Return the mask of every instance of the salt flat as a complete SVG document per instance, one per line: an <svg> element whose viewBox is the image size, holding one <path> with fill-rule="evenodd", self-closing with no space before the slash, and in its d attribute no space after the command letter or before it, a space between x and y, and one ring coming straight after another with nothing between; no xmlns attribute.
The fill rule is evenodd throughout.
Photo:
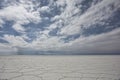
<svg viewBox="0 0 120 80"><path fill-rule="evenodd" d="M85 56L81 55L83 56L0 56L0 80L120 80L120 56L116 55L112 55L106 56L108 55L102 56L93 56L95 55L89 56Z"/></svg>

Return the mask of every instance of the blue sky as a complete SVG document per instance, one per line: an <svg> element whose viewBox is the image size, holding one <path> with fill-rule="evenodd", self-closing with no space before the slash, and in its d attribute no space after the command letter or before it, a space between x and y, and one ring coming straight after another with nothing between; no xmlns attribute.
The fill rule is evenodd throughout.
<svg viewBox="0 0 120 80"><path fill-rule="evenodd" d="M120 0L1 0L0 3L0 54L2 55L15 54L52 54L50 53L57 54L80 54L103 53L101 54L108 53L118 53L119 55L120 49L120 14L119 16L120 10Z"/></svg>

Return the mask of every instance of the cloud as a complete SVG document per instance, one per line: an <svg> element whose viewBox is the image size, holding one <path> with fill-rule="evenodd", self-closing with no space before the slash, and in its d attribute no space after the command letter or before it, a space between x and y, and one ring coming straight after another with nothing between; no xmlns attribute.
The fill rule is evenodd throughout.
<svg viewBox="0 0 120 80"><path fill-rule="evenodd" d="M34 12L29 12L22 6L11 6L7 7L0 11L0 14L1 18L5 18L6 20L10 20L17 21L21 23L28 23L30 21L34 21L34 22L41 19L39 19L39 14L38 16L36 11L36 13Z"/></svg>
<svg viewBox="0 0 120 80"><path fill-rule="evenodd" d="M22 53L21 48L25 53L25 50L40 51L45 51L47 55L49 51L56 52L59 54L63 52L71 54L74 53L80 53L78 54L85 53L116 53L120 51L119 47L120 41L119 43L120 35L119 37L120 32L119 25L120 27L119 20L119 14L116 14L119 12L120 4L119 0L109 0L111 1L105 0L94 0L90 1L84 0L54 0L56 1L50 0L46 1L38 0L31 0L27 1L25 0L21 0L17 1L17 0L12 1L8 0L3 0L2 4L2 8L0 8L0 38L5 41L9 43L2 44L0 40L0 49L1 53L5 53L3 52L7 49L9 50L6 52L12 52L12 51L17 54L17 53L21 51ZM12 22L11 26L7 21L12 21ZM9 33L13 31L17 31L11 34Z"/></svg>
<svg viewBox="0 0 120 80"><path fill-rule="evenodd" d="M97 24L105 24L105 21L109 19L109 17L111 17L115 12L117 10L120 8L119 4L120 4L119 0L114 1L114 0L109 1L105 0L104 0L100 2L91 6L91 7L87 9L85 13L84 13L79 16L79 15L72 17L73 14L74 16L74 10L78 8L75 8L74 2L70 2L70 4L68 1L68 5L70 5L70 7L68 6L64 12L59 16L63 17L63 19L67 20L66 23L67 25L61 29L62 30L58 33L63 34L69 35L78 34L82 32L82 28L84 28L95 27L92 25ZM112 10L111 7L111 3L114 7ZM78 11L79 13L81 12L79 11ZM70 17L67 17L68 16Z"/></svg>
<svg viewBox="0 0 120 80"><path fill-rule="evenodd" d="M99 53L114 53L112 52L118 53L120 50L119 48L120 46L119 47L120 41L119 43L120 37L120 28L107 33L103 33L98 35L92 35L88 37L86 37L82 36L75 40L73 41L68 42L70 43L65 43L57 37L46 37L46 39L44 35L43 38L39 38L35 41L32 44L33 47L34 45L33 49L35 49L43 51L59 51L63 52L62 51L66 53L67 50L67 53L72 54L72 53L75 54L73 53L82 54L87 54L92 53L90 54L94 53L92 54Z"/></svg>
<svg viewBox="0 0 120 80"><path fill-rule="evenodd" d="M4 21L0 19L0 27L4 27L1 25L4 24Z"/></svg>
<svg viewBox="0 0 120 80"><path fill-rule="evenodd" d="M11 47L11 45L5 44L1 44L0 42L0 55L17 55L17 49L15 47Z"/></svg>
<svg viewBox="0 0 120 80"><path fill-rule="evenodd" d="M39 15L40 15L39 12L35 11L31 11L31 12L26 9L28 8L23 7L26 5L22 4L18 4L20 5L9 5L9 6L4 8L0 10L0 18L2 23L0 23L2 25L3 24L3 20L10 21L14 21L15 24L13 24L13 29L14 29L19 32L20 31L24 31L24 27L21 25L24 25L32 22L33 23L37 23L41 21L41 19Z"/></svg>
<svg viewBox="0 0 120 80"><path fill-rule="evenodd" d="M50 10L48 6L44 6L40 8L40 12L44 12L42 13L46 12L50 12L48 11Z"/></svg>
<svg viewBox="0 0 120 80"><path fill-rule="evenodd" d="M116 1L112 0L110 1L104 0L98 3L96 3L96 1L91 2L91 7L90 7L85 11L87 12L82 13L82 10L85 10L83 9L81 9L82 6L88 6L82 4L82 0L78 2L77 0L76 2L71 0L70 2L68 1L65 2L65 4L67 4L66 8L64 10L60 15L57 15L51 19L54 21L57 21L49 27L50 29L50 27L54 29L59 27L60 23L62 25L61 29L57 31L60 31L57 34L68 36L71 35L81 34L81 36L84 32L84 29L89 29L101 26L101 27L104 26L104 28L107 27L112 27L110 26L105 26L110 23L106 21L110 21L110 19L108 19L114 15L119 8L119 1L117 0ZM80 9L78 7L74 6L79 3L81 5ZM62 23L58 22L60 21L64 22ZM114 26L115 28L115 25L111 25ZM75 14L74 12L75 9ZM62 2L64 2L63 0ZM59 3L59 0L58 1ZM97 26L98 25L100 26Z"/></svg>
<svg viewBox="0 0 120 80"><path fill-rule="evenodd" d="M3 39L9 42L10 45L11 43L11 46L15 47L13 46L18 47L16 46L23 47L24 45L24 48L27 44L27 42L20 36L7 35L4 35Z"/></svg>
<svg viewBox="0 0 120 80"><path fill-rule="evenodd" d="M104 53L102 54L107 53L118 53L120 51L119 47L120 47L119 43L120 45L120 35L119 37L120 33L120 28L118 29L116 29L112 31L107 33L103 33L98 35L92 35L88 37L83 37L79 38L74 41L72 41L70 46L68 47L68 51L69 50L79 53L88 53L86 54L93 53ZM67 50L67 49L65 46L63 49Z"/></svg>
<svg viewBox="0 0 120 80"><path fill-rule="evenodd" d="M13 28L14 29L18 32L25 32L24 26L23 28L20 24L15 23L17 24L15 24L12 26Z"/></svg>

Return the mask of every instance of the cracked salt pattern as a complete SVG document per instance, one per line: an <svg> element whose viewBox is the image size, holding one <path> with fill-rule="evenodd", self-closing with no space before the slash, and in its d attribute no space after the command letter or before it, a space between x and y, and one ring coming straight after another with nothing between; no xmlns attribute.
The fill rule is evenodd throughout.
<svg viewBox="0 0 120 80"><path fill-rule="evenodd" d="M15 80L120 80L120 56L110 55L112 56L0 56L0 79Z"/></svg>

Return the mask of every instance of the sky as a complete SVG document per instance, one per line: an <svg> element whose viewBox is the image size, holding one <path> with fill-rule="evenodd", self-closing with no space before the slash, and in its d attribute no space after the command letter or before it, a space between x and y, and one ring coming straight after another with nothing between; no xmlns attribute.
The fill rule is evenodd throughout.
<svg viewBox="0 0 120 80"><path fill-rule="evenodd" d="M107 54L105 53L114 54L119 54L120 52L120 0L0 0L0 55L7 55L28 54Z"/></svg>

